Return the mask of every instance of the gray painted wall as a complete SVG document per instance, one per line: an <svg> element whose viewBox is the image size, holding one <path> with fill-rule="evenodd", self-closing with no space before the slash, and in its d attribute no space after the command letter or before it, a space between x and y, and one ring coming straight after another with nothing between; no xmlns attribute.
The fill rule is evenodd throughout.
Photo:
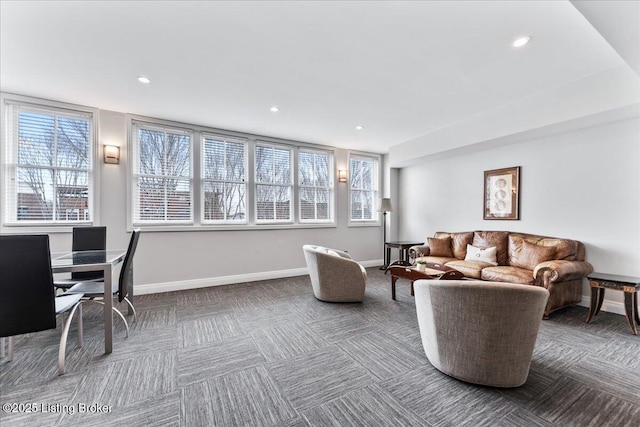
<svg viewBox="0 0 640 427"><path fill-rule="evenodd" d="M588 261L593 263L595 271L640 276L640 174L640 120L633 118L477 152L436 160L426 160L422 164L399 169L399 198L402 208L397 214L400 238L422 240L438 231L495 230L509 230L576 239L585 243ZM520 221L486 221L482 219L483 193L483 171L521 165ZM603 310L624 313L622 292L607 291ZM583 288L583 304L588 304L590 292L586 279Z"/></svg>
<svg viewBox="0 0 640 427"><path fill-rule="evenodd" d="M380 226L348 227L348 184L337 184L337 227L333 228L229 231L203 231L143 232L137 250L134 266L137 293L142 293L254 280L282 275L303 274L306 267L302 251L302 244L320 244L349 251L353 258L370 265L382 262L382 230ZM121 160L119 165L105 164L100 161L99 219L97 223L108 226L108 245L109 249L126 248L130 235L127 231L127 123L125 114L100 110L99 143L121 146ZM71 247L71 233L51 233L52 251L65 251ZM336 154L336 169L346 169L348 151L337 149Z"/></svg>

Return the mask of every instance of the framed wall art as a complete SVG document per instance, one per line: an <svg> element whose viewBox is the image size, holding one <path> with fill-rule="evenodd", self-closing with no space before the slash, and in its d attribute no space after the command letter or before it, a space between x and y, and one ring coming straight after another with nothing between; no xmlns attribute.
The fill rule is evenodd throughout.
<svg viewBox="0 0 640 427"><path fill-rule="evenodd" d="M488 220L519 220L519 204L520 184L519 180L520 166L486 171L484 171L484 212L483 219Z"/></svg>

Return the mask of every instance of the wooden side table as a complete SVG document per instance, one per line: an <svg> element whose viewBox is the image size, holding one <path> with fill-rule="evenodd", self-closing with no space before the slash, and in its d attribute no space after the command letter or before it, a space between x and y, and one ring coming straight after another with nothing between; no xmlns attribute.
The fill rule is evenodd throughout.
<svg viewBox="0 0 640 427"><path fill-rule="evenodd" d="M384 270L388 269L392 265L409 265L408 259L409 259L408 253L410 247L424 244L424 242L406 241L385 241L385 256L384 265L380 269ZM391 248L397 248L399 252L399 260L392 263L390 262L391 254Z"/></svg>
<svg viewBox="0 0 640 427"><path fill-rule="evenodd" d="M593 273L587 277L591 287L591 301L589 314L586 323L590 322L594 316L597 316L601 308L606 288L624 291L624 301L626 317L633 334L637 336L637 328L636 324L640 324L640 319L638 311L638 300L637 293L640 289L640 278L634 277L599 273Z"/></svg>

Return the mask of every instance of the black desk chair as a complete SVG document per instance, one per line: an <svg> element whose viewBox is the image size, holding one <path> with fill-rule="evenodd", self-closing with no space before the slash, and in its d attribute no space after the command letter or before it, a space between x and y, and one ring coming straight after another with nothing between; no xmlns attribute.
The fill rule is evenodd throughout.
<svg viewBox="0 0 640 427"><path fill-rule="evenodd" d="M118 286L113 288L113 296L117 296L119 302L125 301L133 311L135 322L136 316L135 308L127 297L130 290L133 286L133 259L137 246L140 233L140 229L133 229L127 252L119 275ZM92 281L78 283L71 287L64 295L79 293L84 295L83 302L94 302L104 304L102 300L104 297L104 282ZM124 321L128 338L129 330L129 326L123 314L114 306L113 310Z"/></svg>
<svg viewBox="0 0 640 427"><path fill-rule="evenodd" d="M74 227L72 239L72 251L106 250L106 227L102 226L96 226L94 227ZM90 271L86 272L72 272L70 278L60 279L54 281L54 287L65 290L82 281L99 281L104 279L102 271Z"/></svg>
<svg viewBox="0 0 640 427"><path fill-rule="evenodd" d="M64 324L60 341L58 360L58 375L64 374L66 344L69 330L75 311L79 310L78 323L79 346L82 347L82 327L81 294L55 297L54 291L49 244L49 237L45 235L1 235L0 240L0 309L0 337L8 337L9 344L8 353L8 361L12 361L14 351L13 336L56 328L56 315L66 312L70 313Z"/></svg>

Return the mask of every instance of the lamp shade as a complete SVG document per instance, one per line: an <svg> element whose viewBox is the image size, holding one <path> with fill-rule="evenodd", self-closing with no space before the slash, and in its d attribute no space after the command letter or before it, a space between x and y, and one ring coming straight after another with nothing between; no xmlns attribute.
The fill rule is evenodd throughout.
<svg viewBox="0 0 640 427"><path fill-rule="evenodd" d="M381 198L377 210L379 212L389 212L393 211L390 198Z"/></svg>

